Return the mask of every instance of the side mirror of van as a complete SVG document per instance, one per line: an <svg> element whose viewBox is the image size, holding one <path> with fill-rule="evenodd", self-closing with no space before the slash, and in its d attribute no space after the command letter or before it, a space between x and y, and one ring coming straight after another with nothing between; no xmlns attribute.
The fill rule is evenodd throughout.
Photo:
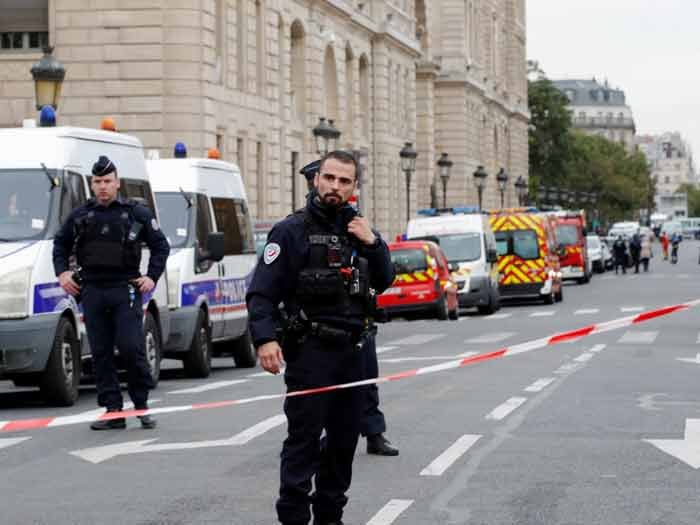
<svg viewBox="0 0 700 525"><path fill-rule="evenodd" d="M449 262L448 265L448 269L450 272L454 272L458 270L459 270L459 264L454 262Z"/></svg>
<svg viewBox="0 0 700 525"><path fill-rule="evenodd" d="M497 250L493 249L488 249L486 257L488 263L496 263L498 260L498 255Z"/></svg>
<svg viewBox="0 0 700 525"><path fill-rule="evenodd" d="M207 237L207 243L206 252L202 258L218 262L224 258L224 232L210 232Z"/></svg>

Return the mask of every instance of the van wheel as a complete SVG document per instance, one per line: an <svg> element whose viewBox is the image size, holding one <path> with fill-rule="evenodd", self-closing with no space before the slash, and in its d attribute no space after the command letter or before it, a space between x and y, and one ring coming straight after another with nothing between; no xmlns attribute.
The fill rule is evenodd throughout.
<svg viewBox="0 0 700 525"><path fill-rule="evenodd" d="M500 308L498 300L490 293L488 305L483 305L477 307L478 312L482 315L490 315L494 313Z"/></svg>
<svg viewBox="0 0 700 525"><path fill-rule="evenodd" d="M549 305L553 304L555 301L555 294L553 291L549 294L543 297L544 304Z"/></svg>
<svg viewBox="0 0 700 525"><path fill-rule="evenodd" d="M145 342L145 349L146 357L150 373L155 387L159 381L161 366L161 360L162 352L160 335L156 321L151 313L147 311L145 318L144 326Z"/></svg>
<svg viewBox="0 0 700 525"><path fill-rule="evenodd" d="M75 330L69 320L61 317L57 327L50 355L45 370L41 375L38 383L42 395L48 404L56 406L72 406L78 398L81 368L80 357L80 347Z"/></svg>
<svg viewBox="0 0 700 525"><path fill-rule="evenodd" d="M256 352L253 346L251 337L249 332L247 329L246 332L239 338L233 342L233 358L237 367L244 368L250 368L256 366L257 360Z"/></svg>
<svg viewBox="0 0 700 525"><path fill-rule="evenodd" d="M448 311L448 302L446 294L443 294L439 303L436 308L436 312L435 314L437 319L443 321L448 319L449 312Z"/></svg>
<svg viewBox="0 0 700 525"><path fill-rule="evenodd" d="M212 346L209 328L208 327L206 315L201 309L198 314L196 329L189 349L183 359L183 366L186 374L190 377L204 378L209 376L211 371L211 352Z"/></svg>

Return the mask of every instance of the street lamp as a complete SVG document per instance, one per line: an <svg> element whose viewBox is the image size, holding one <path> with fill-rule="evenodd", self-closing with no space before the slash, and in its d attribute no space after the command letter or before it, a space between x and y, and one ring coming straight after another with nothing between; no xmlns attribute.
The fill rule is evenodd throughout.
<svg viewBox="0 0 700 525"><path fill-rule="evenodd" d="M518 197L519 206L523 206L524 204L525 197L527 193L528 185L527 181L526 181L521 174L516 180L514 184L515 186Z"/></svg>
<svg viewBox="0 0 700 525"><path fill-rule="evenodd" d="M324 157L329 151L335 150L337 141L341 134L340 130L335 127L332 119L327 120L323 117L319 117L319 122L312 130L315 140L317 153L320 157Z"/></svg>
<svg viewBox="0 0 700 525"><path fill-rule="evenodd" d="M406 142L403 148L400 150L399 154L401 161L401 168L405 174L406 178L406 202L407 224L410 219L410 186L411 176L415 169L416 160L418 153L413 147L411 142Z"/></svg>
<svg viewBox="0 0 700 525"><path fill-rule="evenodd" d="M60 62L53 57L52 53L54 48L50 46L44 48L44 54L40 60L32 66L31 71L35 84L36 109L39 110L45 106L50 106L57 109L60 96L62 83L65 77L65 69Z"/></svg>
<svg viewBox="0 0 700 525"><path fill-rule="evenodd" d="M503 167L501 167L496 176L498 184L500 194L501 204L501 208L504 208L504 196L506 189L507 184L509 177L505 171Z"/></svg>
<svg viewBox="0 0 700 525"><path fill-rule="evenodd" d="M443 207L446 208L446 196L447 184L450 177L450 172L453 162L449 159L448 154L443 152L437 163L439 170L439 175L442 181L443 189Z"/></svg>
<svg viewBox="0 0 700 525"><path fill-rule="evenodd" d="M488 174L482 165L479 165L473 175L476 187L477 187L478 193L479 210L481 211L482 207L482 201L483 191L485 187Z"/></svg>

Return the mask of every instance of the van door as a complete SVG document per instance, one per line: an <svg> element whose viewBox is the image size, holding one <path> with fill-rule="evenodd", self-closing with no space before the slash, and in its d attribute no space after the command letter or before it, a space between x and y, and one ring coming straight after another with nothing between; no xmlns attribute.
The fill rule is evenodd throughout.
<svg viewBox="0 0 700 525"><path fill-rule="evenodd" d="M238 338L247 330L247 313L245 299L247 288L256 261L254 240L252 226L245 201L241 199L218 197L212 197L212 203L216 220L217 230L224 232L225 241L224 257L221 262L221 271L222 289L225 302L224 319L225 328L224 332L226 338Z"/></svg>
<svg viewBox="0 0 700 525"><path fill-rule="evenodd" d="M212 324L212 339L221 339L224 334L224 311L225 307L224 300L224 294L222 290L220 262L213 261L209 259L202 259L201 255L206 249L208 235L215 231L213 214L208 197L202 194L196 194L196 203L194 261L195 285L198 289L198 293L206 296L209 310L209 317Z"/></svg>

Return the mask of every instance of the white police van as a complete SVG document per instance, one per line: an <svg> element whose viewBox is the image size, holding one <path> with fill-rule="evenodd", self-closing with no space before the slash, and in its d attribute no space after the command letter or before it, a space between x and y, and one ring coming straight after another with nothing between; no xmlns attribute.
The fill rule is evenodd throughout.
<svg viewBox="0 0 700 525"><path fill-rule="evenodd" d="M26 128L0 129L0 285L0 378L10 379L18 386L38 386L47 402L56 405L72 405L77 398L81 374L90 371L90 352L80 309L74 298L66 294L58 283L52 263L53 237L72 209L85 203L90 195L89 183L92 165L100 155L107 155L117 166L123 197L143 199L155 212L154 200L147 176L142 144L136 138L109 131L68 127ZM169 331L166 279L163 275L154 291L144 296L144 322L147 357L155 381L159 378L162 342L167 340ZM142 272L147 270L148 250L144 248Z"/></svg>
<svg viewBox="0 0 700 525"><path fill-rule="evenodd" d="M408 224L406 236L408 240L422 238L432 240L438 243L448 259L452 273L458 285L458 301L461 308L476 306L481 314L491 314L500 308L500 297L498 289L499 278L495 237L490 224L488 215L481 213L477 209L468 207L456 207L440 209L434 208L419 210L420 217L411 219Z"/></svg>
<svg viewBox="0 0 700 525"><path fill-rule="evenodd" d="M193 377L207 377L210 372L212 355L231 354L238 367L252 367L256 365L256 354L247 328L248 320L245 297L257 261L251 220L248 209L246 193L238 167L224 161L212 159L176 158L146 161L160 214L161 226L171 245L171 253L168 261L169 301L172 322L170 338L165 348L165 356L182 359L186 373Z"/></svg>

